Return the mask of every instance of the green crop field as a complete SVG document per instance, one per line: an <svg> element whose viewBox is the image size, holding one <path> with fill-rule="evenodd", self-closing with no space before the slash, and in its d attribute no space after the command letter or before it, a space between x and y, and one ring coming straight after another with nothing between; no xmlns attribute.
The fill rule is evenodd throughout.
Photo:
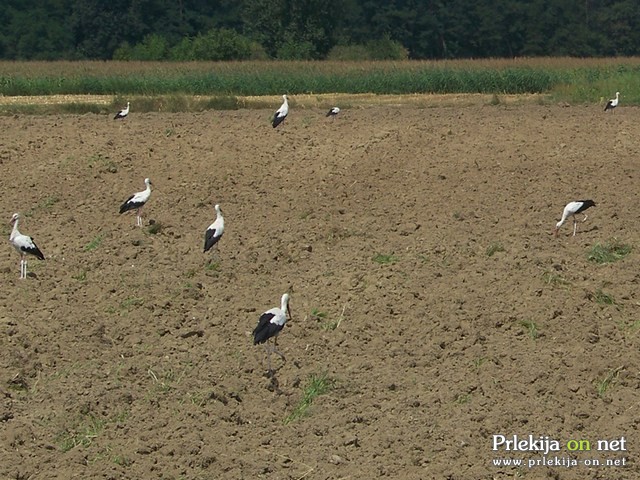
<svg viewBox="0 0 640 480"><path fill-rule="evenodd" d="M600 102L620 91L625 104L640 104L640 58L585 59L567 58L507 59L436 61L370 62L288 62L278 61L173 63L169 62L0 62L0 96L76 95L100 95L152 97L157 96L173 96L173 110L190 109L191 102L175 99L181 96L218 96L215 100L198 108L240 108L237 97L287 94L291 95L348 94L486 94L505 95L544 94L554 101L581 102Z"/></svg>

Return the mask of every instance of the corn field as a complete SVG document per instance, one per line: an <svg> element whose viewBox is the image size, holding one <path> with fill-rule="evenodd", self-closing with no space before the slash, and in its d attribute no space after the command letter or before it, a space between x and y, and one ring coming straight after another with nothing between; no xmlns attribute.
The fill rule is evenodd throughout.
<svg viewBox="0 0 640 480"><path fill-rule="evenodd" d="M626 103L640 103L640 74L640 58L602 59L553 58L382 62L284 62L280 61L248 62L100 62L94 61L72 62L0 62L0 96L64 95L210 95L245 96L343 93L350 94L436 94L459 93L508 94L549 93L559 100L593 102L621 91Z"/></svg>

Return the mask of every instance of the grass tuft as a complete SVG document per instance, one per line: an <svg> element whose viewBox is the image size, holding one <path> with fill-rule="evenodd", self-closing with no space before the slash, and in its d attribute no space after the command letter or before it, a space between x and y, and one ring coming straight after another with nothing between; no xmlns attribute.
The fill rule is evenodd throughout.
<svg viewBox="0 0 640 480"><path fill-rule="evenodd" d="M397 258L392 254L382 254L378 253L372 257L372 260L377 263L382 264L391 264L396 262Z"/></svg>
<svg viewBox="0 0 640 480"><path fill-rule="evenodd" d="M596 382L596 390L600 398L604 398L606 394L609 390L616 382L618 378L620 373L623 369L623 367L619 367L610 371L601 379Z"/></svg>
<svg viewBox="0 0 640 480"><path fill-rule="evenodd" d="M285 418L284 423L286 424L299 419L306 415L309 408L317 397L330 391L334 385L334 380L330 379L326 373L318 375L312 374L309 378L308 384L306 386L303 391L303 397L300 402L295 408L292 413Z"/></svg>
<svg viewBox="0 0 640 480"><path fill-rule="evenodd" d="M155 235L161 232L163 228L163 224L161 222L155 221L151 221L149 226L148 229L149 234Z"/></svg>
<svg viewBox="0 0 640 480"><path fill-rule="evenodd" d="M528 335L531 339L535 340L539 337L539 333L537 325L533 321L529 320L524 320L520 322L520 324L524 328Z"/></svg>
<svg viewBox="0 0 640 480"><path fill-rule="evenodd" d="M104 428L107 421L91 415L75 428L66 430L62 432L57 436L56 441L63 452L67 452L77 447L89 447L95 438L97 438Z"/></svg>
<svg viewBox="0 0 640 480"><path fill-rule="evenodd" d="M313 308L311 312L311 318L315 320L321 320L326 318L327 314L324 312L316 308Z"/></svg>
<svg viewBox="0 0 640 480"><path fill-rule="evenodd" d="M496 253L505 251L505 249L503 245L499 242L494 242L487 247L486 251L486 255L490 257L494 255Z"/></svg>
<svg viewBox="0 0 640 480"><path fill-rule="evenodd" d="M219 272L221 267L220 262L211 260L206 265L205 269L210 272Z"/></svg>
<svg viewBox="0 0 640 480"><path fill-rule="evenodd" d="M457 394L455 399L454 400L454 404L459 405L463 405L468 403L471 401L472 395L467 393L463 394Z"/></svg>
<svg viewBox="0 0 640 480"><path fill-rule="evenodd" d="M544 282L548 285L554 286L565 286L570 285L570 282L560 275L556 273L551 271L546 271L548 272L543 273L542 277Z"/></svg>
<svg viewBox="0 0 640 480"><path fill-rule="evenodd" d="M590 250L588 254L588 260L600 264L612 263L622 259L631 253L631 246L623 243L619 240L614 238L603 244L597 242Z"/></svg>
<svg viewBox="0 0 640 480"><path fill-rule="evenodd" d="M87 275L87 274L86 270L82 270L77 274L71 277L74 279L78 281L82 282L86 281Z"/></svg>
<svg viewBox="0 0 640 480"><path fill-rule="evenodd" d="M124 310L129 310L132 308L142 306L144 303L144 299L137 297L128 297L127 299L123 300L120 304L120 308Z"/></svg>
<svg viewBox="0 0 640 480"><path fill-rule="evenodd" d="M103 238L102 235L98 235L90 242L84 247L84 251L92 251L96 249L100 246L101 243Z"/></svg>
<svg viewBox="0 0 640 480"><path fill-rule="evenodd" d="M601 289L597 289L591 297L596 303L604 305L615 305L617 304L614 297L610 294L606 293Z"/></svg>

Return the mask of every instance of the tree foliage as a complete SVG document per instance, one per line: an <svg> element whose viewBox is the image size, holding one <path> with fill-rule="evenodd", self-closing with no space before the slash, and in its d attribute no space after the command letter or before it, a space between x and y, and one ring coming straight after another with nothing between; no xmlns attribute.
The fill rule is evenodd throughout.
<svg viewBox="0 0 640 480"><path fill-rule="evenodd" d="M254 58L309 59L342 58L403 58L426 59L569 55L574 56L640 55L640 3L634 0L240 0L95 0L4 0L0 8L0 59L104 59L175 60L194 59L220 60Z"/></svg>

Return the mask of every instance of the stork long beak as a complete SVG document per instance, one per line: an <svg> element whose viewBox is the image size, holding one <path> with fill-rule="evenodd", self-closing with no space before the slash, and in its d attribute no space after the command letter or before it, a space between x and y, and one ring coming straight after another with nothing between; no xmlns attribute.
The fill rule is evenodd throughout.
<svg viewBox="0 0 640 480"><path fill-rule="evenodd" d="M556 227L552 233L556 238L558 235L559 229Z"/></svg>
<svg viewBox="0 0 640 480"><path fill-rule="evenodd" d="M291 311L291 310L288 304L287 305L287 313L290 320L292 318Z"/></svg>

